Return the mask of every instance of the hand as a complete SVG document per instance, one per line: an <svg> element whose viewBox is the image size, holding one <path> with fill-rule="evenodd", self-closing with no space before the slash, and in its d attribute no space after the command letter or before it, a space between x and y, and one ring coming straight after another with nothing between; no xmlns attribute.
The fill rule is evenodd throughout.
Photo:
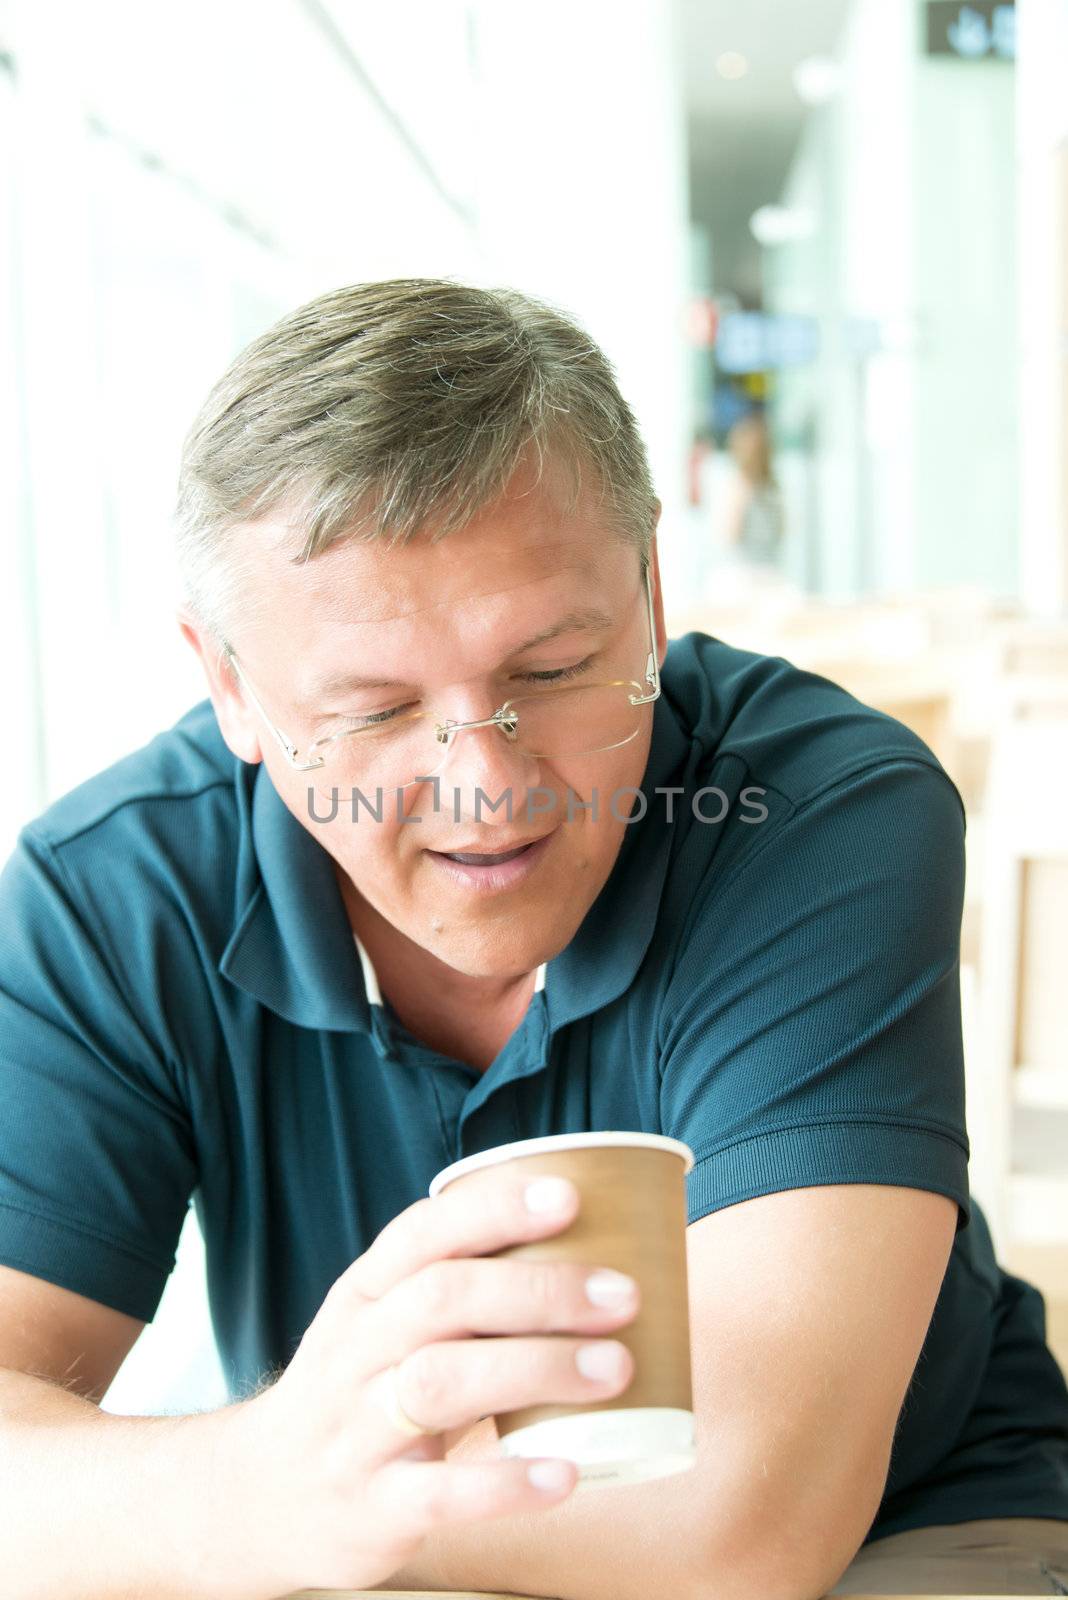
<svg viewBox="0 0 1068 1600"><path fill-rule="evenodd" d="M632 1358L621 1342L608 1340L618 1363L613 1377L593 1380L579 1372L575 1355L588 1340L560 1334L601 1335L634 1320L638 1293L614 1310L590 1303L585 1284L598 1265L484 1258L506 1247L559 1234L579 1210L579 1193L565 1181L563 1210L531 1212L524 1201L530 1179L501 1166L401 1212L332 1287L287 1368L274 1386L235 1409L227 1460L243 1481L237 1527L230 1521L235 1599L253 1600L301 1588L371 1588L413 1558L427 1535L435 1529L557 1506L578 1481L575 1464L562 1460L554 1486L539 1488L529 1477L530 1460L446 1461L443 1434L471 1426L481 1417L533 1404L601 1400L623 1392L633 1376ZM436 1431L414 1441L389 1419L390 1364L396 1364L396 1398L412 1420Z"/></svg>

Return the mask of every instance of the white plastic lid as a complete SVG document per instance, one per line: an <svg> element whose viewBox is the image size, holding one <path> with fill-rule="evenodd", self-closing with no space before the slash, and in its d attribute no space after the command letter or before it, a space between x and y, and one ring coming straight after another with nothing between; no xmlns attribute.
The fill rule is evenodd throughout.
<svg viewBox="0 0 1068 1600"><path fill-rule="evenodd" d="M666 1136L630 1131L605 1130L573 1133L522 1140L473 1154L443 1169L432 1179L428 1193L432 1199L449 1183L469 1172L524 1156L585 1147L632 1146L662 1149L678 1154L684 1160L684 1174L689 1172L695 1164L694 1152L686 1143Z"/></svg>

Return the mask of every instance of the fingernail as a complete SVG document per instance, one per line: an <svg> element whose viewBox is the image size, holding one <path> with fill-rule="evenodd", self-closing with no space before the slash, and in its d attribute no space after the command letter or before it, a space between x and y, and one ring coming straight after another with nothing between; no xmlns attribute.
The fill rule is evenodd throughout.
<svg viewBox="0 0 1068 1600"><path fill-rule="evenodd" d="M555 1177L546 1177L534 1181L527 1185L524 1196L526 1208L531 1212L537 1214L558 1213L567 1210L571 1205L575 1192L574 1186L566 1179Z"/></svg>
<svg viewBox="0 0 1068 1600"><path fill-rule="evenodd" d="M616 1342L610 1341L583 1345L577 1350L575 1358L577 1368L582 1375L590 1379L615 1381L621 1376L623 1361L622 1346Z"/></svg>
<svg viewBox="0 0 1068 1600"><path fill-rule="evenodd" d="M527 1476L532 1485L545 1493L558 1493L569 1484L571 1475L569 1465L563 1461L537 1461L527 1468Z"/></svg>
<svg viewBox="0 0 1068 1600"><path fill-rule="evenodd" d="M630 1302L634 1297L637 1287L635 1281L627 1275L608 1269L603 1269L590 1276L586 1282L586 1293L589 1300L594 1305L605 1308L618 1308Z"/></svg>

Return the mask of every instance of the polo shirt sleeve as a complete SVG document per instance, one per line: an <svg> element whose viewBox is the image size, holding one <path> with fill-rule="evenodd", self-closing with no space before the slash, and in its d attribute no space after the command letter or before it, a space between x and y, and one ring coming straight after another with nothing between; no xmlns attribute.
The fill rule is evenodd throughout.
<svg viewBox="0 0 1068 1600"><path fill-rule="evenodd" d="M769 830L719 883L711 876L690 917L661 1010L661 1128L693 1148L696 1165L688 1177L688 1222L742 1200L793 1188L854 1183L906 1186L942 1193L958 1204L957 1232L969 1219L964 1082L959 989L959 939L964 887L964 817L958 794L943 771L920 761L900 757L840 781L776 820L748 825Z"/></svg>
<svg viewBox="0 0 1068 1600"><path fill-rule="evenodd" d="M124 989L123 975L106 961L57 850L30 828L24 830L0 877L0 1261L147 1322L152 1318L174 1263L176 1244L196 1179L192 1133L171 1070ZM122 879L116 878L117 919L126 919L127 937L136 938L132 904L123 905Z"/></svg>

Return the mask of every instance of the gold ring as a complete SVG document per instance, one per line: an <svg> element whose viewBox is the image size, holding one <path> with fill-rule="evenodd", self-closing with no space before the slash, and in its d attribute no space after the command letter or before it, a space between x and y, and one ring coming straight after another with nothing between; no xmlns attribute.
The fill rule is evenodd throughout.
<svg viewBox="0 0 1068 1600"><path fill-rule="evenodd" d="M384 1408L393 1426L408 1436L426 1436L440 1432L437 1428L423 1426L410 1417L401 1404L397 1394L396 1379L399 1365L393 1364L388 1369L388 1381L383 1399Z"/></svg>

